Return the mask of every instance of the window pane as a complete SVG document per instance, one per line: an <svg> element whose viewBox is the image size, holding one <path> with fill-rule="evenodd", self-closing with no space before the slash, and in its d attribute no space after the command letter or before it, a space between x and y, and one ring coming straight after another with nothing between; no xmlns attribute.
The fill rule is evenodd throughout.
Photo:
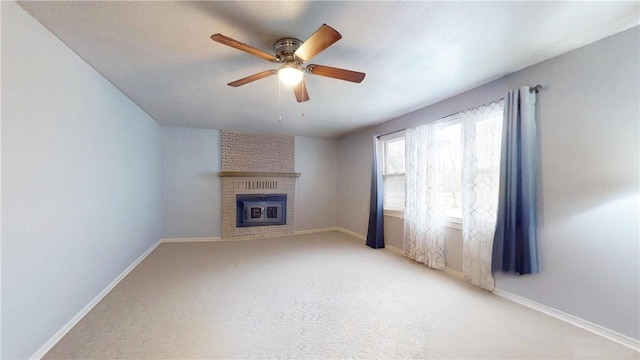
<svg viewBox="0 0 640 360"><path fill-rule="evenodd" d="M404 175L399 175L397 176L388 176L384 178L384 189L383 206L385 209L398 210L404 210L405 204L405 179Z"/></svg>
<svg viewBox="0 0 640 360"><path fill-rule="evenodd" d="M403 137L398 139L390 140L385 142L385 169L384 174L405 173L405 141Z"/></svg>
<svg viewBox="0 0 640 360"><path fill-rule="evenodd" d="M499 117L495 118L490 118L478 122L476 128L476 137L478 156L478 167L483 168L494 168L499 167L501 140L502 119Z"/></svg>
<svg viewBox="0 0 640 360"><path fill-rule="evenodd" d="M501 114L495 117L486 119L477 123L476 130L476 138L477 158L478 164L476 178L477 185L485 190L479 192L477 201L481 204L481 209L486 209L486 211L480 211L475 215L480 218L490 218L495 215L496 204L499 188L498 184L499 180L502 119Z"/></svg>
<svg viewBox="0 0 640 360"><path fill-rule="evenodd" d="M444 205L445 212L448 216L457 217L456 214L461 214L462 194L461 177L462 179L462 124L458 124L448 126L439 131L438 138L440 146L440 166L443 176L443 193L441 194Z"/></svg>

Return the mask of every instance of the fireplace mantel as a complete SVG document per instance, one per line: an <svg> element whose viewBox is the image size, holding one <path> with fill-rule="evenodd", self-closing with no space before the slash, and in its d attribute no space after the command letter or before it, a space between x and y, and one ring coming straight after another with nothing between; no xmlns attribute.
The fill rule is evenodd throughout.
<svg viewBox="0 0 640 360"><path fill-rule="evenodd" d="M243 172L227 171L223 171L218 173L218 177L260 177L264 178L269 177L279 178L296 177L300 177L301 173L272 172Z"/></svg>

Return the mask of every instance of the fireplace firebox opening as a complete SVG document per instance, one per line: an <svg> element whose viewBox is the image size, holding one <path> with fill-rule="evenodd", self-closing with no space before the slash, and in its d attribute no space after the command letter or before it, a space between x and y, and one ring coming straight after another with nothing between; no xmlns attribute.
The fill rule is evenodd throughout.
<svg viewBox="0 0 640 360"><path fill-rule="evenodd" d="M286 225L287 194L236 194L236 227L268 226L275 225Z"/></svg>

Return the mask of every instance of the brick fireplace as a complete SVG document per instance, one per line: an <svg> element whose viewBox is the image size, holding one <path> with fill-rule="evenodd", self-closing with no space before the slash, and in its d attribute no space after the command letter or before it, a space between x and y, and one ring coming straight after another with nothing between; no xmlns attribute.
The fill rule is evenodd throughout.
<svg viewBox="0 0 640 360"><path fill-rule="evenodd" d="M221 131L222 158L221 171L218 175L222 177L222 238L229 238L291 234L294 230L294 218L297 178L300 174L294 172L295 164L295 140L294 136L262 134L239 133L227 131ZM286 197L286 207L279 210L262 206L263 210L258 210L260 200L253 211L255 216L264 211L271 211L272 216L278 216L278 210L284 216L283 223L275 225L267 221L257 226L237 226L243 222L239 221L238 216L244 216L242 211L237 208L245 202L239 198L264 197L271 195L277 195Z"/></svg>

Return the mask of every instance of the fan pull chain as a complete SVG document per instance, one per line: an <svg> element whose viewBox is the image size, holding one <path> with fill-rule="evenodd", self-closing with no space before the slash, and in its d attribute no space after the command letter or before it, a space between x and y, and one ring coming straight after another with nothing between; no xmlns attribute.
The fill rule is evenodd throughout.
<svg viewBox="0 0 640 360"><path fill-rule="evenodd" d="M279 118L279 122L283 121L282 120L281 103L281 83L278 79L278 106Z"/></svg>

